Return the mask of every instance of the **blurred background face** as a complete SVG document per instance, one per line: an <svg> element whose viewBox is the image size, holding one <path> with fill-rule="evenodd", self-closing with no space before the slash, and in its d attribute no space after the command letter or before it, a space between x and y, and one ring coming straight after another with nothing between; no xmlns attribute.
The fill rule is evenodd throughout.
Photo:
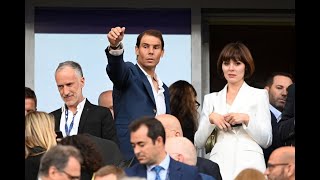
<svg viewBox="0 0 320 180"><path fill-rule="evenodd" d="M228 83L235 83L243 80L244 79L245 71L245 65L243 62L234 60L230 60L228 61L224 61L222 64L222 69L224 76Z"/></svg>
<svg viewBox="0 0 320 180"><path fill-rule="evenodd" d="M157 141L156 141L154 145L151 138L147 136L148 130L149 129L145 126L143 125L135 132L131 132L130 140L136 157L141 164L152 165L156 163L157 162L157 158L160 153L159 154L158 147L159 145Z"/></svg>
<svg viewBox="0 0 320 180"><path fill-rule="evenodd" d="M56 72L56 77L55 75L56 82L60 95L62 99L68 107L75 107L82 101L83 97L82 93L82 89L84 86L84 78L79 76L75 71L75 70L68 66Z"/></svg>
<svg viewBox="0 0 320 180"><path fill-rule="evenodd" d="M25 98L25 115L30 112L35 111L36 111L36 107L35 102L33 99L29 98Z"/></svg>
<svg viewBox="0 0 320 180"><path fill-rule="evenodd" d="M269 93L269 100L270 104L280 111L283 111L284 106L286 101L287 95L287 87L293 83L291 79L285 76L282 76L278 75L273 78L273 83L270 88L268 87L266 87Z"/></svg>

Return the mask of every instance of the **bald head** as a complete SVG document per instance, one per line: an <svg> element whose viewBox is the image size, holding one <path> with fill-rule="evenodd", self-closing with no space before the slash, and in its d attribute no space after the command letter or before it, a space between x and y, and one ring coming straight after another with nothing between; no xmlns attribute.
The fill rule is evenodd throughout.
<svg viewBox="0 0 320 180"><path fill-rule="evenodd" d="M291 146L284 146L276 149L272 152L269 158L268 162L268 166L265 172L265 175L271 180L294 180L295 178L295 147Z"/></svg>
<svg viewBox="0 0 320 180"><path fill-rule="evenodd" d="M287 163L295 163L295 147L293 146L285 146L278 148L274 150L270 156L269 160L273 161L274 160L275 160Z"/></svg>
<svg viewBox="0 0 320 180"><path fill-rule="evenodd" d="M113 106L112 91L113 90L109 90L102 92L99 96L98 101L98 105L101 106L109 108L114 118Z"/></svg>
<svg viewBox="0 0 320 180"><path fill-rule="evenodd" d="M179 121L175 116L168 114L162 114L155 117L157 119L161 122L165 129L166 136L167 138L172 137L182 137L183 135L183 134L180 122Z"/></svg>
<svg viewBox="0 0 320 180"><path fill-rule="evenodd" d="M195 147L192 142L188 139L184 137L173 137L167 139L165 145L166 152L168 152L170 156L174 159L178 161L192 166L196 166L197 160L197 153Z"/></svg>

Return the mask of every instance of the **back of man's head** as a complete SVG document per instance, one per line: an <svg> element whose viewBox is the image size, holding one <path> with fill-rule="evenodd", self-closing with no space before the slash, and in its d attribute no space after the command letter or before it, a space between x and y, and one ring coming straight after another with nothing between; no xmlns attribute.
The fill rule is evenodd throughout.
<svg viewBox="0 0 320 180"><path fill-rule="evenodd" d="M183 163L193 166L196 166L197 160L197 153L195 147L192 142L188 139L184 137L172 137L167 139L165 146L166 151L169 153L172 158Z"/></svg>
<svg viewBox="0 0 320 180"><path fill-rule="evenodd" d="M166 137L182 137L183 135L183 133L180 122L179 121L175 116L168 114L162 114L155 117L157 119L161 122L165 129L166 133Z"/></svg>

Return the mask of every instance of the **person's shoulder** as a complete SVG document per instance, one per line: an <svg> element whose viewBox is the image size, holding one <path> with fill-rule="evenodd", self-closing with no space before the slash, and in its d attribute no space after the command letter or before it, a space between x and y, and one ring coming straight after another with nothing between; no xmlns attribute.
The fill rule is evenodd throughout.
<svg viewBox="0 0 320 180"><path fill-rule="evenodd" d="M61 108L59 108L55 110L50 112L49 114L57 115L55 114L60 113L62 112Z"/></svg>

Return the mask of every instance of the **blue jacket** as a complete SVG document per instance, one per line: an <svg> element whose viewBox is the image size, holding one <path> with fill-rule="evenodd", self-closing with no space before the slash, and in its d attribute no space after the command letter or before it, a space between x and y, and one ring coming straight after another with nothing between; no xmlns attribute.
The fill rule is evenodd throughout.
<svg viewBox="0 0 320 180"><path fill-rule="evenodd" d="M114 56L110 54L107 47L105 51L108 59L108 64L106 70L108 75L110 79L113 83L113 98L114 118L117 131L117 135L120 142L120 149L124 156L126 160L128 160L135 156L132 149L130 141L130 134L128 130L128 125L134 120L143 116L149 116L154 117L157 111L154 97L151 86L147 78L137 64L135 65L130 62L124 62L123 58L123 54L119 56ZM169 114L170 112L170 100L168 87L163 83L164 92L166 107L166 113Z"/></svg>

